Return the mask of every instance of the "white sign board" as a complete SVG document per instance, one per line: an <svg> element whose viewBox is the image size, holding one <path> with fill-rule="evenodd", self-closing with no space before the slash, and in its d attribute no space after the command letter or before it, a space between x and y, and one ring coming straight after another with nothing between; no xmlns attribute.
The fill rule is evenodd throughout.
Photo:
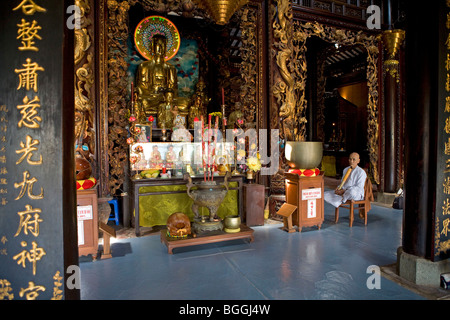
<svg viewBox="0 0 450 320"><path fill-rule="evenodd" d="M88 220L94 219L93 218L93 214L92 205L88 205L86 206L77 206L77 217L79 221Z"/></svg>
<svg viewBox="0 0 450 320"><path fill-rule="evenodd" d="M316 200L314 199L312 200L307 200L308 203L307 208L307 218L316 218L316 208L317 208L316 204Z"/></svg>
<svg viewBox="0 0 450 320"><path fill-rule="evenodd" d="M83 220L78 220L78 245L84 245L84 224Z"/></svg>
<svg viewBox="0 0 450 320"><path fill-rule="evenodd" d="M307 200L320 199L322 196L321 188L313 188L309 189L303 189L302 192L302 200Z"/></svg>

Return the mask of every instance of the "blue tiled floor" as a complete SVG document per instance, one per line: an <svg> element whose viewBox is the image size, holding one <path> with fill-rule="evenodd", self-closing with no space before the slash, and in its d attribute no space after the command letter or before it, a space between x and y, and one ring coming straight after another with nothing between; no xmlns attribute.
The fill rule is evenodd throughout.
<svg viewBox="0 0 450 320"><path fill-rule="evenodd" d="M168 254L165 245L160 242L159 235L119 240L111 245L113 258L91 262L81 262L81 299L130 300L136 299L195 300L259 300L263 299L276 300L408 300L425 299L420 296L381 276L381 289L368 289L366 282L373 273L366 273L370 265L382 266L394 263L396 259L396 250L401 244L402 211L373 205L366 226L357 216L351 229L348 225L348 210L342 210L338 224L334 224L334 208L325 203L325 220L320 231L316 227L304 228L301 233L288 233L281 230L281 224L253 227L255 239L252 243L242 240L175 249L173 255Z"/></svg>

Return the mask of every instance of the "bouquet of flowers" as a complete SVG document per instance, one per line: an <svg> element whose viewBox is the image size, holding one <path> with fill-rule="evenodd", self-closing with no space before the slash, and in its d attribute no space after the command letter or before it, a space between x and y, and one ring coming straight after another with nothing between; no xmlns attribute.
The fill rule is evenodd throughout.
<svg viewBox="0 0 450 320"><path fill-rule="evenodd" d="M256 157L254 156L247 158L246 165L247 163L248 170L250 170L254 172L258 172L261 168L261 163L259 157L259 152Z"/></svg>

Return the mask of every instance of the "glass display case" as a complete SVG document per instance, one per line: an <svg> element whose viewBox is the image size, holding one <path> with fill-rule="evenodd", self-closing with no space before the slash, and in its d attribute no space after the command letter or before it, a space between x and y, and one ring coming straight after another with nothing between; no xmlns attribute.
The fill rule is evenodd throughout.
<svg viewBox="0 0 450 320"><path fill-rule="evenodd" d="M225 174L225 171L231 171L231 166L234 154L233 143L221 142L215 144L211 143L209 148L200 142L141 142L130 145L130 166L132 171L132 175L139 174L139 178L150 179L161 179L175 177L182 177L184 173L188 173L192 176L202 176L207 172L217 175Z"/></svg>

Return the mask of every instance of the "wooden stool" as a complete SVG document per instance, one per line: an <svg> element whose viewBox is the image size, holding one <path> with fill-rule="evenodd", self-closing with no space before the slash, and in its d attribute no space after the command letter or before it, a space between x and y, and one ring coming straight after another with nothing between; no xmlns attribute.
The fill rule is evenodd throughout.
<svg viewBox="0 0 450 320"><path fill-rule="evenodd" d="M277 213L279 215L283 217L283 221L284 225L283 230L287 231L289 233L295 232L296 231L292 223L292 214L297 210L297 206L292 205L287 203L284 203L281 207Z"/></svg>

